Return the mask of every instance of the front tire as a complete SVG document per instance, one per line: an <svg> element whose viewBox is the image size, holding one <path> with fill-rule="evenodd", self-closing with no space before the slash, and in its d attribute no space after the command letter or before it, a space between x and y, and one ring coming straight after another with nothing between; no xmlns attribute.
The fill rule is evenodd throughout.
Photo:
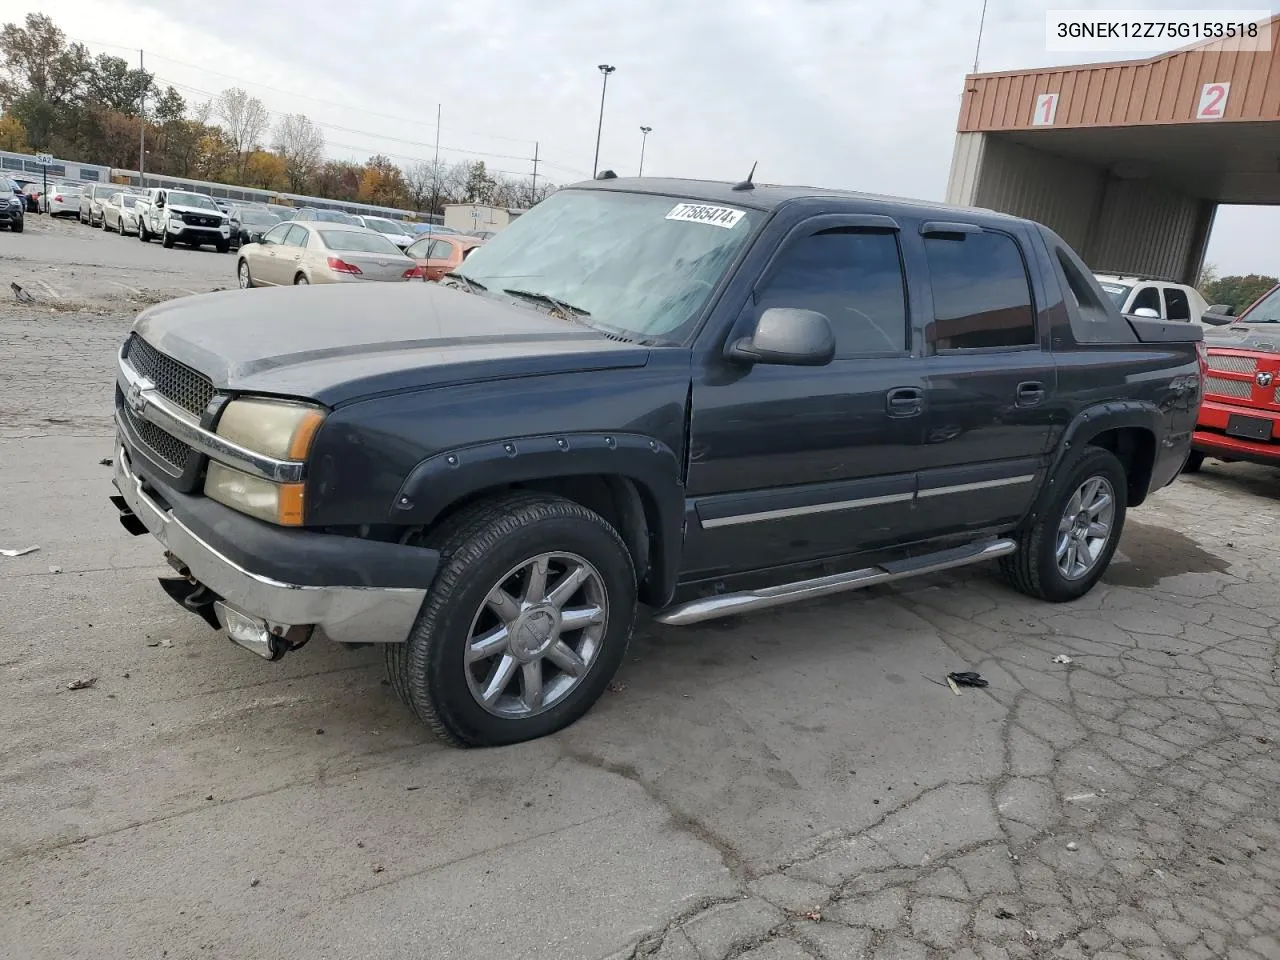
<svg viewBox="0 0 1280 960"><path fill-rule="evenodd" d="M477 503L450 520L426 542L441 552L441 566L407 642L386 645L389 680L414 713L444 739L458 746L495 746L535 739L565 727L583 715L599 698L626 654L636 609L636 575L629 553L615 529L599 515L574 502L556 496L516 493Z"/></svg>
<svg viewBox="0 0 1280 960"><path fill-rule="evenodd" d="M215 245L218 253L225 254L230 251L230 241L222 241Z"/></svg>
<svg viewBox="0 0 1280 960"><path fill-rule="evenodd" d="M238 265L237 272L239 287L242 289L253 289L254 283L249 266L245 260L241 259Z"/></svg>
<svg viewBox="0 0 1280 960"><path fill-rule="evenodd" d="M140 223L138 231L138 238L143 243L148 243L150 240L150 235L144 224Z"/></svg>
<svg viewBox="0 0 1280 960"><path fill-rule="evenodd" d="M1205 454L1199 451L1192 450L1189 455L1183 467L1181 472L1189 474L1193 474L1199 472L1203 465L1205 458Z"/></svg>
<svg viewBox="0 0 1280 960"><path fill-rule="evenodd" d="M24 221L16 221L11 224L10 228L13 233L18 233L23 232L24 228Z"/></svg>
<svg viewBox="0 0 1280 960"><path fill-rule="evenodd" d="M175 242L170 232L166 229L162 237L162 246L166 249L173 249L175 245Z"/></svg>
<svg viewBox="0 0 1280 960"><path fill-rule="evenodd" d="M1050 488L1037 507L1034 520L1021 537L1016 553L1001 559L1002 570L1015 588L1031 597L1052 602L1073 601L1089 592L1107 569L1122 533L1127 503L1127 478L1122 464L1111 451L1087 445L1061 466Z"/></svg>

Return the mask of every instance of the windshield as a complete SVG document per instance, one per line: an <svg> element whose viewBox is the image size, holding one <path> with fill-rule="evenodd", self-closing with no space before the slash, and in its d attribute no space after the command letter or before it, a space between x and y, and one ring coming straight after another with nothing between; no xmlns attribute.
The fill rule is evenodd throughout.
<svg viewBox="0 0 1280 960"><path fill-rule="evenodd" d="M380 234L371 232L323 230L319 232L326 247L331 250L342 252L354 252L400 256L405 256L397 246Z"/></svg>
<svg viewBox="0 0 1280 960"><path fill-rule="evenodd" d="M240 221L245 224L256 225L272 225L277 223L281 220L276 215L265 211L247 209L240 212Z"/></svg>
<svg viewBox="0 0 1280 960"><path fill-rule="evenodd" d="M170 192L167 197L166 202L171 206L175 205L215 211L220 209L208 198L198 194L182 192Z"/></svg>
<svg viewBox="0 0 1280 960"><path fill-rule="evenodd" d="M319 221L345 224L353 226L364 226L355 216L337 211L325 210L317 210L315 213L315 219Z"/></svg>
<svg viewBox="0 0 1280 960"><path fill-rule="evenodd" d="M1248 323L1280 323L1280 286L1275 287L1248 310L1239 322Z"/></svg>
<svg viewBox="0 0 1280 960"><path fill-rule="evenodd" d="M1123 308L1124 303L1129 293L1132 288L1128 285L1100 282L1100 287L1110 298L1118 308Z"/></svg>
<svg viewBox="0 0 1280 960"><path fill-rule="evenodd" d="M584 322L635 339L682 340L719 281L765 216L759 211L686 201L677 197L572 189L558 192L522 216L467 258L462 274L492 291L517 290L528 303L530 294L551 298L584 316Z"/></svg>
<svg viewBox="0 0 1280 960"><path fill-rule="evenodd" d="M376 217L364 217L366 226L384 234L400 236L410 235L411 234L395 222L390 220Z"/></svg>
<svg viewBox="0 0 1280 960"><path fill-rule="evenodd" d="M273 208L266 212L269 212L281 220L286 220L291 219L295 216L296 212L293 208Z"/></svg>

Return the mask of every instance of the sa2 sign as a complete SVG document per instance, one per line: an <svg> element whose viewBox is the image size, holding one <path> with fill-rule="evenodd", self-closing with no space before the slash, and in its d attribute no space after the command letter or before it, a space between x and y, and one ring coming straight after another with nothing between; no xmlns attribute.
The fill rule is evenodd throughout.
<svg viewBox="0 0 1280 960"><path fill-rule="evenodd" d="M1220 119L1224 116L1229 93L1230 83L1226 82L1215 82L1203 84L1201 91L1195 119L1200 120L1213 120Z"/></svg>

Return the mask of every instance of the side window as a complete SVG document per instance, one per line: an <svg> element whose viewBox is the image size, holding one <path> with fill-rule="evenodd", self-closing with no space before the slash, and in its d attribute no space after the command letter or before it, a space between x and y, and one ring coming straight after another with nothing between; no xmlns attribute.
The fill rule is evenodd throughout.
<svg viewBox="0 0 1280 960"><path fill-rule="evenodd" d="M1165 303L1165 318L1171 321L1191 321L1191 312L1189 298L1184 290L1174 287L1165 287L1163 291Z"/></svg>
<svg viewBox="0 0 1280 960"><path fill-rule="evenodd" d="M433 242L431 253L429 259L448 260L452 258L454 250L453 245L444 240L437 240Z"/></svg>
<svg viewBox="0 0 1280 960"><path fill-rule="evenodd" d="M261 242L268 245L277 245L283 243L286 235L291 228L290 224L280 224L265 233Z"/></svg>
<svg viewBox="0 0 1280 960"><path fill-rule="evenodd" d="M429 259L429 253L432 243L430 240L420 240L412 243L405 251L406 255L412 258L419 259Z"/></svg>
<svg viewBox="0 0 1280 960"><path fill-rule="evenodd" d="M936 350L984 348L1002 348L1032 345L1038 342L1030 285L1021 253L1012 237L1001 233L983 232L942 237L926 237L924 243L930 272L935 320L927 326L926 340Z"/></svg>
<svg viewBox="0 0 1280 960"><path fill-rule="evenodd" d="M1127 312L1132 313L1140 308L1147 308L1155 311L1158 315L1163 316L1158 289L1154 286L1149 285L1141 288L1134 298Z"/></svg>
<svg viewBox="0 0 1280 960"><path fill-rule="evenodd" d="M815 310L829 319L836 338L836 357L875 353L898 352L907 349L907 320L903 273L896 233L836 227L810 235L788 246L757 299L757 309L784 307Z"/></svg>
<svg viewBox="0 0 1280 960"><path fill-rule="evenodd" d="M309 233L304 227L294 225L290 227L288 233L284 242L286 246L304 248L308 245Z"/></svg>

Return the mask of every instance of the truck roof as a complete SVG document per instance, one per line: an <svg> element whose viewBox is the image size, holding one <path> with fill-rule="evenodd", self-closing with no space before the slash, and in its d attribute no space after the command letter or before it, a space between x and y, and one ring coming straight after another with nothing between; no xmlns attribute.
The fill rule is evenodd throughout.
<svg viewBox="0 0 1280 960"><path fill-rule="evenodd" d="M961 214L968 220L1010 223L1024 223L1030 221L984 208L962 207L929 201L810 186L755 183L751 190L735 190L732 182L674 178L616 178L572 184L573 189L593 189L680 196L698 201L764 210L771 210L789 201L826 198L858 201L865 203L867 211L889 214L894 210L912 209L919 212Z"/></svg>

